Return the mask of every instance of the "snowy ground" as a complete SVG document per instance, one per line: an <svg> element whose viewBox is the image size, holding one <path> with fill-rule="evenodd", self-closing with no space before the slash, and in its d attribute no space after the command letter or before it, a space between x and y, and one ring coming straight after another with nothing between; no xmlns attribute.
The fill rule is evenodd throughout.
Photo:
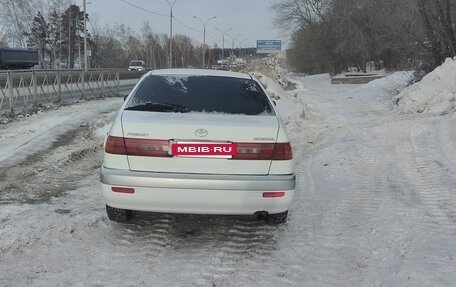
<svg viewBox="0 0 456 287"><path fill-rule="evenodd" d="M0 286L333 286L453 286L456 281L456 115L403 114L393 109L392 97L402 89L407 74L400 73L365 85L330 85L330 76L322 75L308 77L293 76L298 89L286 92L270 79L266 78L269 90L281 96L277 103L289 131L294 149L299 192L290 211L289 221L281 226L270 226L251 218L220 216L200 216L138 213L130 224L113 224L106 217L99 186L98 169L101 163L103 133L123 99L117 98L87 102L40 114L0 127Z"/></svg>

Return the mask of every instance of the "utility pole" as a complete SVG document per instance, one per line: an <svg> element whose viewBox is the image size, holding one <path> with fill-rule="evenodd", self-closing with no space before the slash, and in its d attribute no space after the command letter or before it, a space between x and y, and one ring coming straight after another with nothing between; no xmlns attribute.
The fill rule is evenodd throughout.
<svg viewBox="0 0 456 287"><path fill-rule="evenodd" d="M68 51L67 64L67 68L70 69L71 49L71 24L72 18L71 20L72 15L71 10L68 10L68 44Z"/></svg>
<svg viewBox="0 0 456 287"><path fill-rule="evenodd" d="M81 50L81 46L79 26L80 26L79 13L78 14L76 18L75 17L77 33L78 45L78 55L79 67L82 71Z"/></svg>
<svg viewBox="0 0 456 287"><path fill-rule="evenodd" d="M87 42L87 33L86 20L87 22L86 15L86 0L83 0L83 10L84 16L83 14L84 30L84 69L87 70L88 68Z"/></svg>
<svg viewBox="0 0 456 287"><path fill-rule="evenodd" d="M215 30L217 30L221 32L222 34L222 56L221 63L223 68L224 62L223 64L224 60L224 45L225 39L224 41L226 33L234 29L232 28L228 29L224 31L218 28L215 28Z"/></svg>
<svg viewBox="0 0 456 287"><path fill-rule="evenodd" d="M166 0L170 8L170 28L169 45L169 68L172 68L172 36L173 38L172 29L173 10L174 5L177 1L178 0L174 0L172 3L168 0Z"/></svg>
<svg viewBox="0 0 456 287"><path fill-rule="evenodd" d="M205 63L206 45L206 39L205 41L206 35L206 26L209 20L217 18L216 17L216 16L209 18L205 21L204 21L200 18L196 16L194 16L192 17L201 21L203 25L203 53L202 68L205 69Z"/></svg>

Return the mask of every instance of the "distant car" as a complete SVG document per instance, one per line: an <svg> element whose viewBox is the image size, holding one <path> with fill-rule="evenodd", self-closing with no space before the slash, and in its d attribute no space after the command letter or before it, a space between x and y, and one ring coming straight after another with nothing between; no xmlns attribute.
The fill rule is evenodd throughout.
<svg viewBox="0 0 456 287"><path fill-rule="evenodd" d="M128 69L130 71L145 71L146 69L145 61L141 60L134 60L130 62Z"/></svg>
<svg viewBox="0 0 456 287"><path fill-rule="evenodd" d="M128 220L134 211L199 214L256 215L274 223L283 223L286 219L295 189L295 178L291 146L284 126L273 103L257 80L246 74L216 70L194 69L153 70L143 76L125 100L106 138L104 148L104 159L101 169L101 182L108 218L114 221L123 222Z"/></svg>

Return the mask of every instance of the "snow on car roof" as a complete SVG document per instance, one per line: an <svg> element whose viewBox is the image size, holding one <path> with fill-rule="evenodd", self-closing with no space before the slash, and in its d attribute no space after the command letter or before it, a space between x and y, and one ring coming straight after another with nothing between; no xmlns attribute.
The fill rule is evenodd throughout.
<svg viewBox="0 0 456 287"><path fill-rule="evenodd" d="M243 73L227 71L207 69L187 69L184 68L180 69L166 69L154 70L148 73L151 75L175 75L198 76L211 76L228 77L248 79L252 79L250 75Z"/></svg>

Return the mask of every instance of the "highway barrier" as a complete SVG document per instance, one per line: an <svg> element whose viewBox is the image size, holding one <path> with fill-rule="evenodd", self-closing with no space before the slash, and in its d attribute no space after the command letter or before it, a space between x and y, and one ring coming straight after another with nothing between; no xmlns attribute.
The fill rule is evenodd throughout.
<svg viewBox="0 0 456 287"><path fill-rule="evenodd" d="M16 70L0 71L0 112L7 111L14 115L15 110L30 106L34 106L66 100L75 100L106 96L121 96L120 83L120 79L137 79L143 74L136 72L122 71L118 69L100 69L78 70L73 69L63 70L41 70Z"/></svg>

